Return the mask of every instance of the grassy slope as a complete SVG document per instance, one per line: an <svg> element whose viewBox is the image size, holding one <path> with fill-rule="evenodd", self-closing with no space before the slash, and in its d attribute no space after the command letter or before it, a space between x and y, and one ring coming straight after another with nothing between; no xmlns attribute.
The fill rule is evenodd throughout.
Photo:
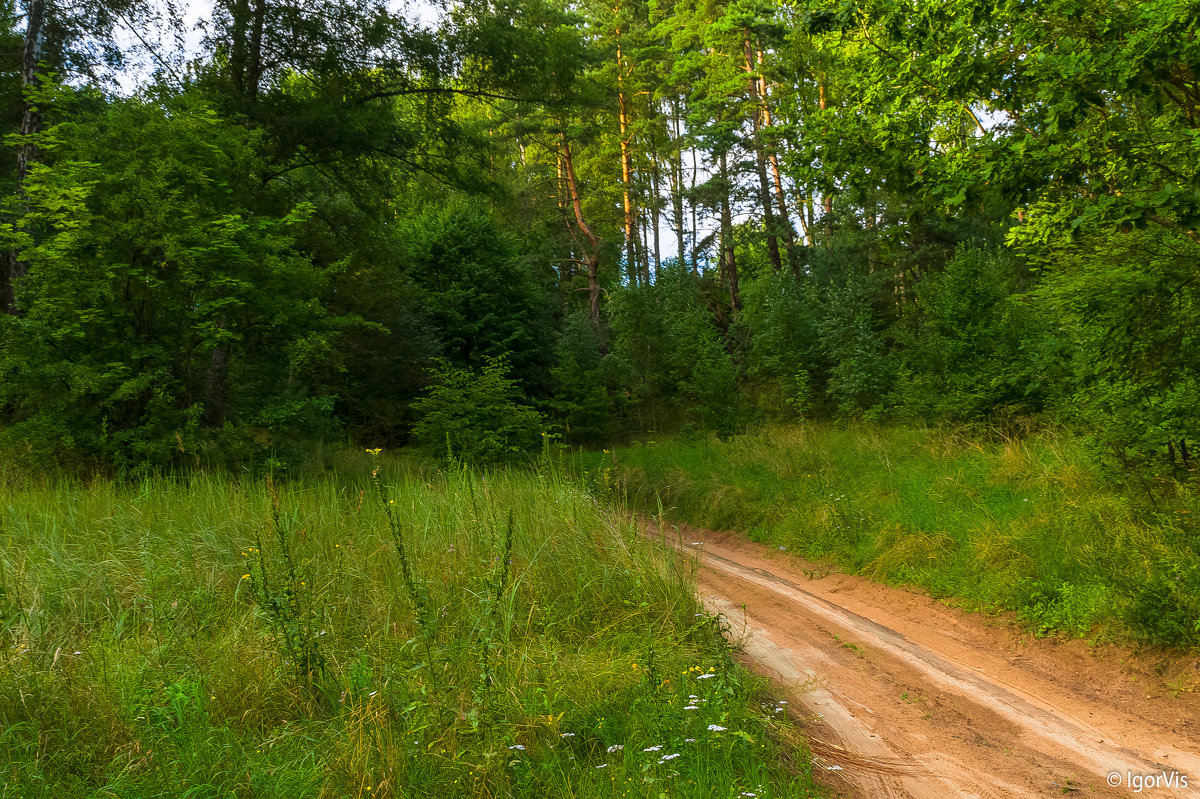
<svg viewBox="0 0 1200 799"><path fill-rule="evenodd" d="M1014 610L1043 633L1059 631L1079 635L1126 632L1160 643L1195 646L1200 640L1200 535L1195 520L1200 511L1200 497L1172 485L1159 485L1157 505L1114 490L1091 474L1075 442L1049 434L1020 441L985 443L943 431L866 427L839 429L831 425L795 425L737 437L730 441L669 442L626 449L604 466L643 511L656 513L661 502L669 516L697 525L747 531L754 538L882 580L913 585L977 608Z"/></svg>
<svg viewBox="0 0 1200 799"><path fill-rule="evenodd" d="M700 615L687 575L577 486L556 477L515 473L385 476L383 497L373 491L366 464L351 478L309 480L280 487L276 514L264 485L208 476L121 486L108 483L47 485L10 481L0 501L0 797L577 796L812 796L803 748L787 723L766 715L755 694L761 686L732 663L714 620ZM400 562L389 514L405 545L410 580Z"/></svg>

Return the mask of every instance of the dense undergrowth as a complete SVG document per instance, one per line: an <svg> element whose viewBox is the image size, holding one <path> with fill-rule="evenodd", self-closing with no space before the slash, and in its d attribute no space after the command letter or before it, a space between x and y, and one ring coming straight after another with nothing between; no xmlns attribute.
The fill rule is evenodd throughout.
<svg viewBox="0 0 1200 799"><path fill-rule="evenodd" d="M814 795L803 742L775 707L763 708L760 683L734 664L719 619L704 614L692 594L690 573L595 501L581 486L552 473L384 470L373 482L370 462L333 476L274 485L208 474L127 484L29 481L8 476L0 513L0 797L246 797L551 796L790 797Z"/></svg>
<svg viewBox="0 0 1200 799"><path fill-rule="evenodd" d="M1200 495L1177 483L1158 479L1138 492L1117 490L1096 475L1078 441L1047 431L1019 439L996 436L991 442L945 430L804 424L775 427L728 440L676 440L624 449L606 465L619 489L643 510L697 525L747 531L751 537L810 558L831 560L843 568L891 583L914 585L979 610L1013 610L1040 634L1134 638L1158 644L1191 647L1200 642Z"/></svg>

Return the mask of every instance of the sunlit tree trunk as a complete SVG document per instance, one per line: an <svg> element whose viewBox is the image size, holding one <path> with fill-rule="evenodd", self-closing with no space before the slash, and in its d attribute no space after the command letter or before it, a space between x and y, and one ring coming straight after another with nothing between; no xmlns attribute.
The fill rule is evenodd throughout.
<svg viewBox="0 0 1200 799"><path fill-rule="evenodd" d="M792 225L781 176L778 155L774 148L768 148L768 156L777 206L779 227L783 238L789 264L795 276L799 277L799 266L795 246L795 234ZM757 53L757 60L759 68L759 91L764 129L770 129L773 125L766 78L763 53L760 48Z"/></svg>
<svg viewBox="0 0 1200 799"><path fill-rule="evenodd" d="M767 162L762 133L762 110L763 100L759 92L759 81L754 72L754 48L748 31L744 31L743 43L751 110L756 169L759 187L759 201L763 212L769 256L773 267L777 272L782 270L782 261L779 249L773 199L767 175Z"/></svg>
<svg viewBox="0 0 1200 799"><path fill-rule="evenodd" d="M620 42L621 31L618 26L616 52L618 75L618 110L622 175L623 225L625 237L627 268L631 282L636 285L638 279L639 249L636 214L632 196L633 179L632 158L632 136L625 83L626 65Z"/></svg>
<svg viewBox="0 0 1200 799"><path fill-rule="evenodd" d="M569 142L564 130L560 135L562 147L563 167L567 183L568 193L576 224L587 240L585 257L587 266L587 284L589 299L589 315L594 324L599 325L599 296L600 292L598 278L600 251L599 240L584 219L581 200Z"/></svg>

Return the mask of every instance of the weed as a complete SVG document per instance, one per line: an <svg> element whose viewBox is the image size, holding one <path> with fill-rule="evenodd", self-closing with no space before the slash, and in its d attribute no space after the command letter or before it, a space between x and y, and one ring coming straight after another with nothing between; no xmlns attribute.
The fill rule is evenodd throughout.
<svg viewBox="0 0 1200 799"><path fill-rule="evenodd" d="M256 533L255 546L250 554L255 560L255 566L242 578L248 580L255 600L265 616L279 646L284 664L289 666L298 684L313 693L318 692L327 664L319 643L319 621L320 603L315 591L312 576L302 580L291 541L296 524L295 515L284 518L281 510L279 495L269 474L266 479L266 487L270 500L270 528L281 572L277 575L263 547L262 535ZM151 625L157 632L161 625Z"/></svg>

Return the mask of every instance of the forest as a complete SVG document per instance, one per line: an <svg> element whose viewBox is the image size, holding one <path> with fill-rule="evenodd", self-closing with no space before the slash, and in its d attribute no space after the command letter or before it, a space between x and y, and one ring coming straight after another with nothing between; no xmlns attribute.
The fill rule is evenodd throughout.
<svg viewBox="0 0 1200 799"><path fill-rule="evenodd" d="M946 3L647 0L458 2L425 15L374 2L219 0L200 33L178 11L126 0L71 6L35 0L4 11L3 282L0 286L0 446L14 463L125 475L202 464L302 464L315 440L349 440L363 447L415 446L488 464L542 448L542 439L592 448L675 432L732 434L767 421L797 419L967 425L1010 432L1048 424L1078 431L1117 482L1187 477L1195 465L1200 419L1197 260L1200 255L1200 25L1195 2L1102 4L1081 0L956 0Z"/></svg>
<svg viewBox="0 0 1200 799"><path fill-rule="evenodd" d="M1193 764L1200 586L1200 0L458 0L405 6L384 0L215 0L210 7L151 0L0 0L0 797L686 797L690 799L910 795L887 789L958 762L963 796L985 783L1108 795L1098 763ZM829 673L769 681L754 663L751 612L781 607L774 641L802 641L803 591L848 587L880 601L872 639L863 606L832 621L827 601L807 634ZM980 658L964 683L931 676L943 627ZM871 732L829 737L838 701ZM1040 704L1020 718L1002 715L1022 703L1005 692L1020 682ZM1045 744L1023 725L1046 716L1067 731ZM881 683L835 690L835 681L869 672ZM897 640L921 656L888 661ZM911 795L954 795L944 780Z"/></svg>

